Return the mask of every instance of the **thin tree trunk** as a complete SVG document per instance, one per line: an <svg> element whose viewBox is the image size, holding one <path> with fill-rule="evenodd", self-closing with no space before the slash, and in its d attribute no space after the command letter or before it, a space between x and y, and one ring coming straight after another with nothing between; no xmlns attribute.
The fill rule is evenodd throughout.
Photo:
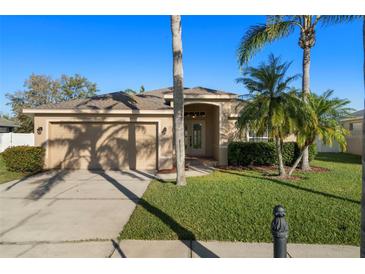
<svg viewBox="0 0 365 274"><path fill-rule="evenodd" d="M309 146L306 146L301 152L299 156L294 163L289 172L288 174L289 178L295 170L298 165L300 162L303 156L304 152Z"/></svg>
<svg viewBox="0 0 365 274"><path fill-rule="evenodd" d="M185 170L185 155L184 132L184 108L183 85L183 75L182 52L181 24L181 16L177 15L172 15L171 18L172 43L173 47L173 92L174 114L174 133L176 161L176 169L177 173L176 180L176 184L180 186L186 185Z"/></svg>
<svg viewBox="0 0 365 274"><path fill-rule="evenodd" d="M362 150L363 148L362 155L362 190L361 209L361 235L360 252L360 256L361 258L365 258L365 112L364 114L362 127ZM363 43L364 57L365 55L365 15L363 18ZM365 60L364 58L363 68L364 86L364 90L365 88Z"/></svg>
<svg viewBox="0 0 365 274"><path fill-rule="evenodd" d="M310 47L305 47L303 50L303 74L302 83L303 97L305 101L307 99L306 98L310 93ZM303 153L301 167L301 169L305 171L310 170L309 159L309 155L308 148L306 148Z"/></svg>
<svg viewBox="0 0 365 274"><path fill-rule="evenodd" d="M283 177L286 176L286 172L284 167L282 153L282 146L281 141L277 136L275 139L277 153L278 161L279 176Z"/></svg>

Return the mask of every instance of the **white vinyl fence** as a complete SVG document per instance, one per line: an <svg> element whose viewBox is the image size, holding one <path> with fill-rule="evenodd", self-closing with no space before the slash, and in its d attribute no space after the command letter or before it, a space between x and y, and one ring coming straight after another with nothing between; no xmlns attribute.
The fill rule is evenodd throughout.
<svg viewBox="0 0 365 274"><path fill-rule="evenodd" d="M333 152L331 153L341 152L341 151L340 147L338 143L334 141L332 145L333 146L328 146L324 144L323 143L319 138L317 138L316 143L317 147L317 151L320 152Z"/></svg>
<svg viewBox="0 0 365 274"><path fill-rule="evenodd" d="M34 146L34 134L32 133L15 133L9 132L11 133L0 133L0 152L2 152L7 148L11 146L19 146L23 145Z"/></svg>

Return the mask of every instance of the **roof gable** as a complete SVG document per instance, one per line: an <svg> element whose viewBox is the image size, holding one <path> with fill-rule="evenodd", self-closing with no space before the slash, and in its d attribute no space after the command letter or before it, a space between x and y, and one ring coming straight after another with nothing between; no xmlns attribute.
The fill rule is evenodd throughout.
<svg viewBox="0 0 365 274"><path fill-rule="evenodd" d="M216 96L223 95L234 96L232 97L238 96L237 94L220 90L212 89L198 86L198 87L189 88L187 87L184 88L184 95L202 96L207 95ZM153 94L162 98L166 96L167 95L172 95L173 91L173 87L169 87L167 88L160 89L144 92L147 94Z"/></svg>

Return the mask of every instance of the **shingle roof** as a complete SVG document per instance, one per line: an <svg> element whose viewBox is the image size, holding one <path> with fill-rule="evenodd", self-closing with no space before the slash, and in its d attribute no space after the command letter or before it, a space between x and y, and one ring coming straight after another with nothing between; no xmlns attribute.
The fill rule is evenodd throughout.
<svg viewBox="0 0 365 274"><path fill-rule="evenodd" d="M14 122L9 120L2 117L0 117L0 126L3 127L18 127L18 125Z"/></svg>
<svg viewBox="0 0 365 274"><path fill-rule="evenodd" d="M364 113L364 109L351 113L351 116L358 117L363 117Z"/></svg>
<svg viewBox="0 0 365 274"><path fill-rule="evenodd" d="M74 109L117 110L157 110L172 109L169 105L165 104L164 95L173 93L172 87L154 90L148 91L143 93L135 94L126 93L121 91L112 93L95 96L85 99L76 99L63 102L56 104L48 104L39 106L35 109ZM185 88L183 92L187 95L234 95L236 94L200 87L196 87L194 88Z"/></svg>
<svg viewBox="0 0 365 274"><path fill-rule="evenodd" d="M137 110L156 110L171 109L171 107L165 104L163 100L159 97L153 94L130 94L123 92L115 92L113 93L105 94L91 97L86 99L76 99L63 102L56 104L48 104L37 107L37 109L93 109L98 110L102 109L107 110L130 110L128 109Z"/></svg>
<svg viewBox="0 0 365 274"><path fill-rule="evenodd" d="M229 92L218 90L208 88L200 87L186 88L188 87L184 88L184 94L187 95L236 95L236 94ZM147 94L153 94L162 98L164 96L162 95L170 94L174 91L172 87L168 87L168 88L159 89L145 92Z"/></svg>

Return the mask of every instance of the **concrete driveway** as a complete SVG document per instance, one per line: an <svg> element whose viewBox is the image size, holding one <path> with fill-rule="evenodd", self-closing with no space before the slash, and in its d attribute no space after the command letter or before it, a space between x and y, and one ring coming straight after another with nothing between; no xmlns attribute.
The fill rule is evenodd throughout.
<svg viewBox="0 0 365 274"><path fill-rule="evenodd" d="M118 171L94 172L85 170L78 171L62 171L43 173L29 178L0 185L0 257L107 257L112 254L117 236L127 222L139 199L143 194L151 180L147 172L131 171L124 172Z"/></svg>

